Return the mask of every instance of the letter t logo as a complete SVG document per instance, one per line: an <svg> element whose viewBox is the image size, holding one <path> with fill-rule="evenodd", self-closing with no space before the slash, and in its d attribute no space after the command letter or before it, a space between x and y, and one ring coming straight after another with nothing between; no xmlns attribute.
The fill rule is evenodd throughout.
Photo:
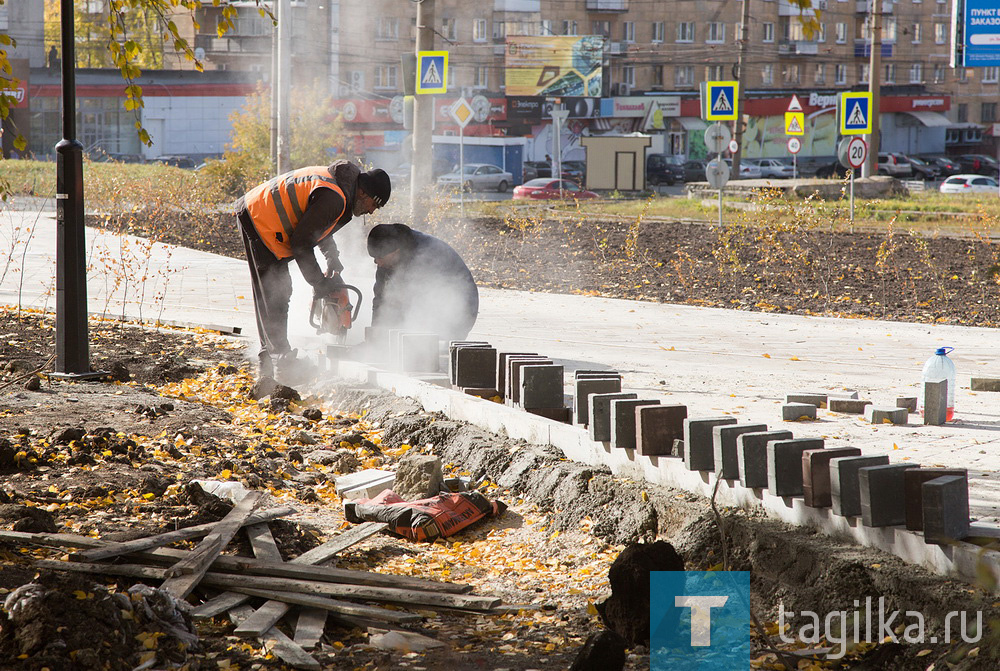
<svg viewBox="0 0 1000 671"><path fill-rule="evenodd" d="M724 606L728 600L729 596L675 596L675 607L691 608L691 646L711 646L711 608Z"/></svg>

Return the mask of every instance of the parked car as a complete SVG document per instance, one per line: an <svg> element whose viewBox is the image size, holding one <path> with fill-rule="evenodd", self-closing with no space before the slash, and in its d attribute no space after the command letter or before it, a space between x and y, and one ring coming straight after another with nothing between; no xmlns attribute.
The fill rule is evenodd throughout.
<svg viewBox="0 0 1000 671"><path fill-rule="evenodd" d="M154 159L155 162L180 168L193 169L197 166L196 162L191 158L187 156L175 155L163 155Z"/></svg>
<svg viewBox="0 0 1000 671"><path fill-rule="evenodd" d="M761 167L747 160L741 160L740 167L740 174L738 179L758 179L762 177ZM728 158L724 159L730 168L730 173L732 176L732 160Z"/></svg>
<svg viewBox="0 0 1000 671"><path fill-rule="evenodd" d="M552 176L552 168L550 163L543 161L523 161L524 180L527 181L533 179Z"/></svg>
<svg viewBox="0 0 1000 671"><path fill-rule="evenodd" d="M508 187L513 183L513 175L494 165L473 163L464 165L464 173L461 174L457 171L440 176L437 181L438 185L443 187L462 188L467 191L478 190L495 190L502 193L507 191Z"/></svg>
<svg viewBox="0 0 1000 671"><path fill-rule="evenodd" d="M998 164L995 158L984 154L964 154L955 158L964 174L975 174L996 176L998 172Z"/></svg>
<svg viewBox="0 0 1000 671"><path fill-rule="evenodd" d="M841 179L846 177L848 169L843 166L838 159L821 166L817 169L815 174L817 178L824 179L829 179L834 178Z"/></svg>
<svg viewBox="0 0 1000 671"><path fill-rule="evenodd" d="M577 161L563 161L561 165L562 174L562 178L577 182L581 184L585 183L586 167L585 161Z"/></svg>
<svg viewBox="0 0 1000 671"><path fill-rule="evenodd" d="M878 166L877 173L881 175L887 175L895 177L911 177L913 173L911 165L908 159L904 155L897 153L880 153L878 159Z"/></svg>
<svg viewBox="0 0 1000 671"><path fill-rule="evenodd" d="M683 157L665 154L649 154L646 160L646 182L654 186L662 184L672 185L678 181L684 181Z"/></svg>
<svg viewBox="0 0 1000 671"><path fill-rule="evenodd" d="M925 181L934 181L940 178L940 170L936 164L928 163L917 157L908 156L906 158L910 163L913 178L921 179Z"/></svg>
<svg viewBox="0 0 1000 671"><path fill-rule="evenodd" d="M584 189L578 184L569 180L561 180L549 178L537 178L514 188L513 193L513 199L586 199L599 198L598 194Z"/></svg>
<svg viewBox="0 0 1000 671"><path fill-rule="evenodd" d="M744 159L744 162L756 164L760 169L762 178L791 178L794 174L794 168L792 164L775 158L762 158L760 159Z"/></svg>
<svg viewBox="0 0 1000 671"><path fill-rule="evenodd" d="M957 194L972 193L992 193L996 194L1000 188L997 181L993 178L976 174L960 174L948 177L939 187L941 193Z"/></svg>
<svg viewBox="0 0 1000 671"><path fill-rule="evenodd" d="M707 164L706 161L695 159L684 161L683 167L684 179L685 182L702 182L707 180L705 169Z"/></svg>
<svg viewBox="0 0 1000 671"><path fill-rule="evenodd" d="M940 176L946 177L951 175L960 174L962 171L961 166L955 161L949 157L941 155L921 155L920 158L929 164L937 167Z"/></svg>

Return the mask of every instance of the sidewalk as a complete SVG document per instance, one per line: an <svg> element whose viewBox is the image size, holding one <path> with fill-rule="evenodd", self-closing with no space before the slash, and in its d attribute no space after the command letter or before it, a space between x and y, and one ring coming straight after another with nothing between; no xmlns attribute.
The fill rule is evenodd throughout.
<svg viewBox="0 0 1000 671"><path fill-rule="evenodd" d="M687 405L691 416L731 414L743 422L759 422L793 431L796 437L825 437L829 447L856 446L871 454L889 453L892 461L909 461L926 466L964 467L970 469L972 515L980 522L1000 523L1000 394L969 391L970 376L1000 376L1000 330L964 327L767 314L588 297L481 289L481 313L471 338L486 340L502 350L539 352L559 360L567 369L605 367L623 372L623 387L642 396ZM248 273L244 261L88 230L88 298L91 312L210 325L242 328L253 354L256 337ZM922 426L920 415L911 415L909 426L865 424L861 417L820 411L816 422L782 422L781 408L786 392L855 390L873 404L894 406L897 396L918 396L922 363L942 344L956 347L952 357L957 367L956 421L945 426ZM0 304L54 310L56 227L53 208L14 206L0 210L0 241L13 252L6 273L0 258ZM374 265L361 251L359 227L346 227L343 244L346 280L362 289L368 302ZM325 343L307 324L309 289L294 268L296 290L290 319L292 344L313 352ZM363 313L350 338L359 340L370 317ZM145 274L145 286L123 280Z"/></svg>

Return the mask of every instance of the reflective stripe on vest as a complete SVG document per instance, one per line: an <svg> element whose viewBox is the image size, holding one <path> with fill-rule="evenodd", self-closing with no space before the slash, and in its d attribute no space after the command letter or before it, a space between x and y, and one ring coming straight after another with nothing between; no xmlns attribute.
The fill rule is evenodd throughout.
<svg viewBox="0 0 1000 671"><path fill-rule="evenodd" d="M290 241L295 228L302 217L312 193L319 188L328 188L339 194L346 205L346 197L330 171L324 166L311 166L280 175L254 188L245 196L245 206L257 231L265 245L280 259L292 256ZM320 235L319 239L327 238L343 214L342 210L330 223L329 227Z"/></svg>

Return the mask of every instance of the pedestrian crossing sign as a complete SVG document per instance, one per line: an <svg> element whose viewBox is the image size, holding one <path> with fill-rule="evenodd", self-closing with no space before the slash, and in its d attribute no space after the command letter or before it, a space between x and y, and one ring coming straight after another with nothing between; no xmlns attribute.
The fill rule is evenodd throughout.
<svg viewBox="0 0 1000 671"><path fill-rule="evenodd" d="M805 133L804 112L793 112L785 112L785 134L791 136L804 135Z"/></svg>
<svg viewBox="0 0 1000 671"><path fill-rule="evenodd" d="M417 54L417 71L416 94L437 94L446 93L447 87L448 51L422 51Z"/></svg>
<svg viewBox="0 0 1000 671"><path fill-rule="evenodd" d="M738 91L739 83L734 81L718 81L716 82L705 82L702 86L702 99L703 119L711 121L734 120L738 119Z"/></svg>
<svg viewBox="0 0 1000 671"><path fill-rule="evenodd" d="M840 134L845 135L871 134L872 94L867 92L841 92L839 96L838 113L840 121Z"/></svg>

